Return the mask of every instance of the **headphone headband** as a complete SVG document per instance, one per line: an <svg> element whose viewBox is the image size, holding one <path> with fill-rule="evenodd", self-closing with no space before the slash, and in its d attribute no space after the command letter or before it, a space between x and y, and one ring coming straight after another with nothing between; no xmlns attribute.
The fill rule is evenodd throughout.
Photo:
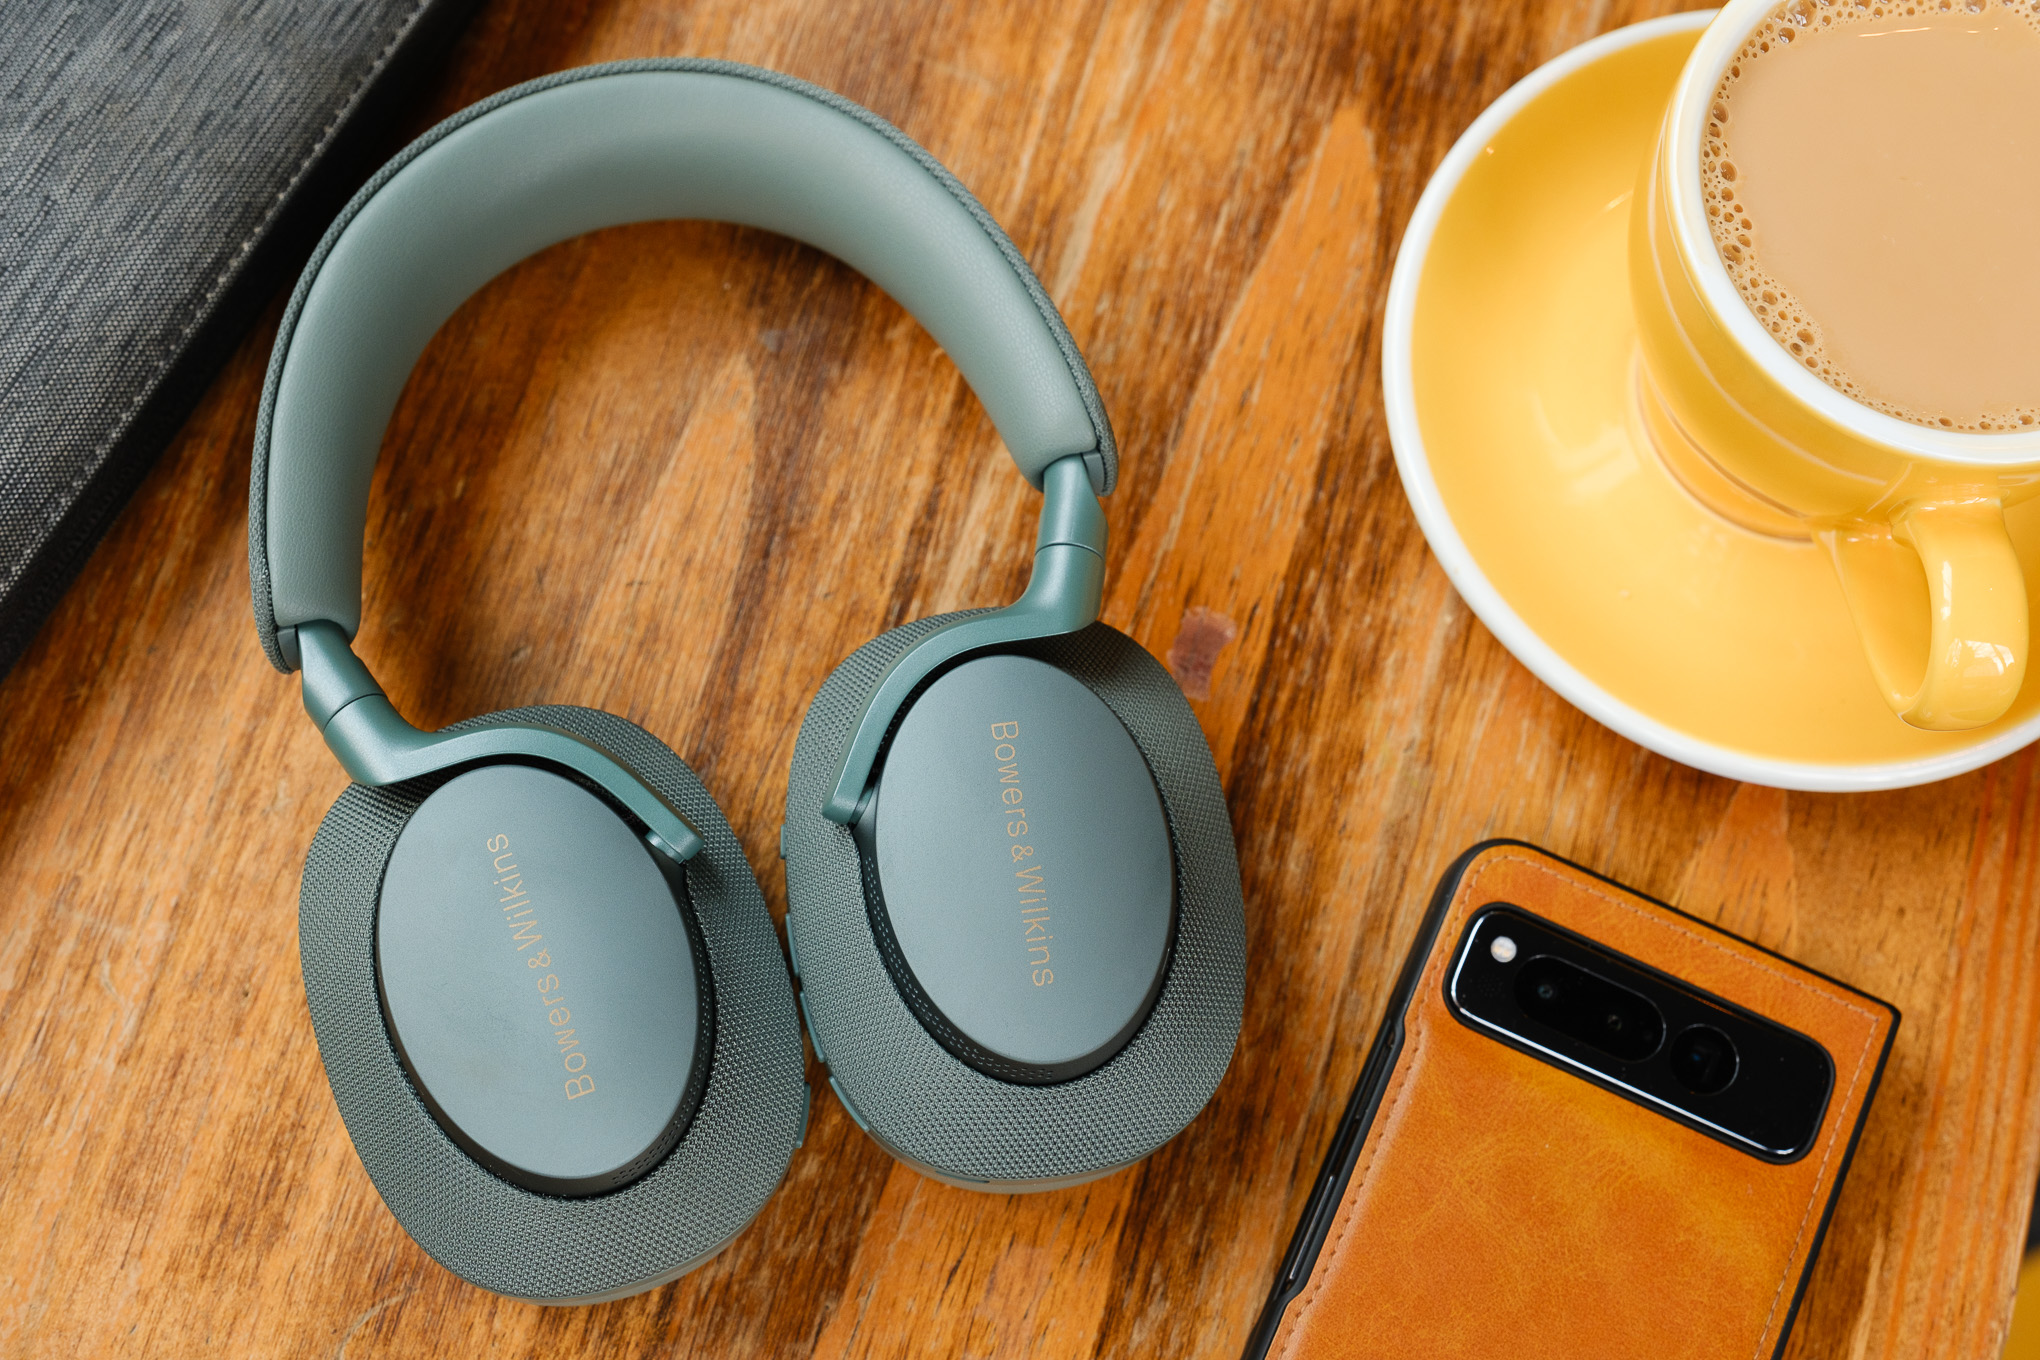
<svg viewBox="0 0 2040 1360"><path fill-rule="evenodd" d="M257 626L270 661L286 672L298 664L297 625L326 620L352 638L360 624L361 556L369 487L385 428L412 367L437 328L488 279L548 245L611 225L671 218L707 219L765 228L837 256L884 289L933 335L965 375L1027 479L1038 487L1050 464L1080 454L1099 495L1116 482L1116 446L1090 375L1060 316L1023 258L982 206L926 151L876 115L835 94L782 75L723 61L655 60L583 67L513 88L448 120L421 137L365 186L329 230L298 283L273 352L257 428L251 488L250 567Z"/></svg>

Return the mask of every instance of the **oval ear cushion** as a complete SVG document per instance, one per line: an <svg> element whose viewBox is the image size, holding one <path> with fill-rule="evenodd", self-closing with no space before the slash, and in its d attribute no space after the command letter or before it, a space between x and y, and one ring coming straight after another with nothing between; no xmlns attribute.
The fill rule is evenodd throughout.
<svg viewBox="0 0 2040 1360"><path fill-rule="evenodd" d="M900 996L869 925L860 862L851 831L820 816L838 756L863 698L888 663L952 615L917 621L865 644L831 674L805 716L793 757L783 841L789 890L789 922L810 1030L834 1080L871 1133L896 1155L947 1179L1015 1187L1048 1186L1088 1179L1141 1159L1186 1127L1213 1094L1234 1053L1243 1009L1245 935L1240 881L1231 829L1215 767L1194 714L1167 672L1140 645L1105 624L1010 649L1058 666L1090 688L1125 725L1157 781L1176 859L1179 897L1178 931L1169 975L1146 1023L1122 1051L1094 1072L1055 1086L1022 1086L999 1081L963 1063L930 1037Z"/></svg>
<svg viewBox="0 0 2040 1360"><path fill-rule="evenodd" d="M751 1221L780 1181L804 1132L807 1104L803 1050L784 956L752 871L732 830L705 788L676 754L634 724L592 709L542 705L489 716L554 726L600 742L669 799L701 834L706 848L686 865L688 893L704 935L718 1004L715 1046L707 1085L687 1134L655 1169L620 1190L588 1199L559 1199L497 1179L451 1141L415 1094L392 1047L378 1003L373 955L377 899L385 867L407 820L444 776L376 790L352 784L329 810L307 856L300 896L301 959L307 997L325 1069L343 1120L366 1170L401 1225L436 1261L478 1286L513 1297L551 1303L590 1302L633 1294L673 1279L719 1252Z"/></svg>

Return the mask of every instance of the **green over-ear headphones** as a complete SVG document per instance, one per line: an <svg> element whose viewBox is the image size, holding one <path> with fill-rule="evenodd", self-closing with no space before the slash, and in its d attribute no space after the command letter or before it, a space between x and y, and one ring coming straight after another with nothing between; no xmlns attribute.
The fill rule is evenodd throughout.
<svg viewBox="0 0 2040 1360"><path fill-rule="evenodd" d="M775 230L835 255L883 287L934 335L968 379L1044 506L1033 577L1016 604L909 624L863 647L831 676L801 727L780 843L788 860L789 938L812 1038L852 1116L898 1156L955 1183L1026 1189L1083 1180L1137 1160L1186 1125L1216 1088L1237 1038L1243 993L1243 925L1231 834L1210 756L1184 699L1151 656L1097 620L1116 450L1095 386L1061 318L1013 244L972 196L918 145L867 110L804 82L728 62L669 60L584 67L506 91L445 121L377 173L331 227L297 285L272 356L255 440L249 563L258 633L273 664L302 671L305 707L352 778L309 851L300 900L306 996L335 1098L364 1165L405 1229L451 1270L496 1292L555 1302L609 1298L662 1283L719 1251L764 1204L803 1136L808 1104L794 990L753 873L715 802L674 752L631 723L591 710L546 706L488 715L427 734L407 724L354 654L369 483L387 420L429 336L483 282L546 245L610 225L661 218L705 218Z"/></svg>

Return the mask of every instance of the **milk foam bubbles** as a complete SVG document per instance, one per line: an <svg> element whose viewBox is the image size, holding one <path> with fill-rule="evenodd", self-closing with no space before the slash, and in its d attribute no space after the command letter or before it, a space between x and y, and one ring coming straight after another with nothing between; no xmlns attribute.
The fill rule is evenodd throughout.
<svg viewBox="0 0 2040 1360"><path fill-rule="evenodd" d="M1788 353L1834 388L1884 413L1930 428L1986 432L2040 429L2040 0L1788 0L1751 33L1716 89L1701 146L1702 187L1715 247L1749 309Z"/></svg>

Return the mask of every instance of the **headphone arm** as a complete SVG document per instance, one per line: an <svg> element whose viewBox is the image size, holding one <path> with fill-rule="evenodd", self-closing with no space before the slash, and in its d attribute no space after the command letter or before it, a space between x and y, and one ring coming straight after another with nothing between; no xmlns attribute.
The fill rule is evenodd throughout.
<svg viewBox="0 0 2040 1360"><path fill-rule="evenodd" d="M530 723L488 722L456 731L422 732L401 717L363 663L354 655L344 631L335 623L318 620L297 625L305 708L346 771L358 783L379 788L474 762L512 760L558 767L591 782L643 824L651 847L676 863L683 863L702 849L701 838L670 803L602 747L561 729Z"/></svg>
<svg viewBox="0 0 2040 1360"><path fill-rule="evenodd" d="M960 617L928 634L886 668L870 690L840 762L833 790L821 811L826 820L847 825L856 819L866 799L878 755L894 719L921 684L942 666L970 652L1079 631L1098 620L1102 600L1107 526L1083 455L1072 455L1051 463L1041 478L1044 495L1032 576L1021 598L1005 608Z"/></svg>

